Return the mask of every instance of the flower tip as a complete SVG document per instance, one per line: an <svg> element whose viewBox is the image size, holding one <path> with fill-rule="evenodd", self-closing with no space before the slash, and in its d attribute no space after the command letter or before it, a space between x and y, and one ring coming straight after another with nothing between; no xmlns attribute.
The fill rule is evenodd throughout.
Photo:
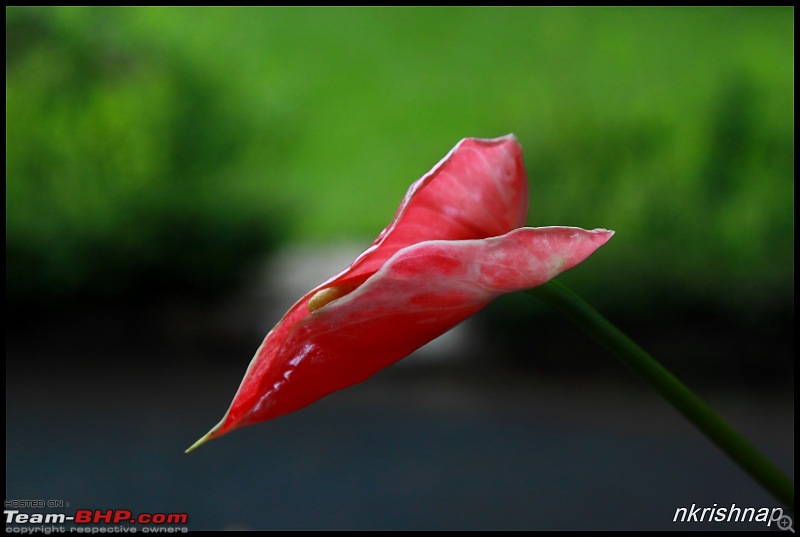
<svg viewBox="0 0 800 537"><path fill-rule="evenodd" d="M187 454L193 451L205 443L209 440L210 440L210 432L202 437L185 450L185 454Z"/></svg>
<svg viewBox="0 0 800 537"><path fill-rule="evenodd" d="M187 448L184 452L185 453L190 453L201 446L207 442L208 442L208 435L205 435L199 440Z"/></svg>
<svg viewBox="0 0 800 537"><path fill-rule="evenodd" d="M184 451L187 454L195 450L207 442L219 436L218 432L223 422L221 422L213 428Z"/></svg>
<svg viewBox="0 0 800 537"><path fill-rule="evenodd" d="M610 230L602 228L597 228L591 231L591 233L594 234L602 239L602 244L604 244L614 236L616 232L614 230Z"/></svg>

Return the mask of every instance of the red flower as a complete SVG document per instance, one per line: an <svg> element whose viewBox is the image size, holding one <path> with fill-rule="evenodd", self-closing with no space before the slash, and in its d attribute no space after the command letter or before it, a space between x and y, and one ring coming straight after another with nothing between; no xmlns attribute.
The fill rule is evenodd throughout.
<svg viewBox="0 0 800 537"><path fill-rule="evenodd" d="M582 262L614 234L602 229L590 231L568 227L524 228L528 203L527 180L519 144L513 135L495 139L463 139L436 167L410 187L393 220L366 251L342 272L303 296L266 337L251 362L230 407L221 422L189 449L239 428L295 411L337 390L365 380L471 316L501 294L538 286Z"/></svg>

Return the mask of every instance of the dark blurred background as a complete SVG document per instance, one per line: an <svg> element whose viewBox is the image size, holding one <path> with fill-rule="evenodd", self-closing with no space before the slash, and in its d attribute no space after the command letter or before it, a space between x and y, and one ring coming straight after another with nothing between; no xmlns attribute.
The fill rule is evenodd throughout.
<svg viewBox="0 0 800 537"><path fill-rule="evenodd" d="M694 529L720 526L672 524L675 508L699 504L773 506L777 503L609 354L549 307L524 294L503 297L449 335L364 383L292 415L235 433L186 456L183 450L222 417L257 345L283 312L307 290L347 266L389 221L407 188L465 136L518 135L531 183L530 226L565 225L616 229L614 240L562 279L656 356L789 474L794 471L794 8L6 8L6 499L64 499L79 508L188 513L190 529Z"/></svg>

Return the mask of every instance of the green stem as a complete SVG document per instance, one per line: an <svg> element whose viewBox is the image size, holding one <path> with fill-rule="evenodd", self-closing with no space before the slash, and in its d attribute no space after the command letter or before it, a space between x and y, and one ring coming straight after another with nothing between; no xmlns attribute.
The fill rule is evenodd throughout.
<svg viewBox="0 0 800 537"><path fill-rule="evenodd" d="M681 382L652 357L577 295L559 282L553 280L542 286L529 290L530 293L561 310L597 340L613 351L620 360L653 387L707 436L714 443L776 498L790 508L794 507L794 483L724 420L712 410Z"/></svg>

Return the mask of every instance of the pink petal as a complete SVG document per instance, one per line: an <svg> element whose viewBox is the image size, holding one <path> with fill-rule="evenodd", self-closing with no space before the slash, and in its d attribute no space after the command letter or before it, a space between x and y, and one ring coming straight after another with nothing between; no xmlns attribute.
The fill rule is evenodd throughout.
<svg viewBox="0 0 800 537"><path fill-rule="evenodd" d="M527 218L528 188L521 147L513 134L493 139L466 138L462 140L429 172L410 187L393 220L379 235L372 245L345 271L325 284L337 285L338 281L373 273L401 248L429 240L449 240L478 239L501 235L525 224Z"/></svg>
<svg viewBox="0 0 800 537"><path fill-rule="evenodd" d="M309 313L306 306L310 297L304 297L267 337L254 358L226 416L202 441L220 436L236 428L279 416L303 407L332 392L362 381L428 342L477 312L500 294L537 286L578 264L609 240L613 232L601 229L590 231L567 227L520 228L501 236L485 239L452 241L438 240L422 242L399 251L357 289Z"/></svg>

